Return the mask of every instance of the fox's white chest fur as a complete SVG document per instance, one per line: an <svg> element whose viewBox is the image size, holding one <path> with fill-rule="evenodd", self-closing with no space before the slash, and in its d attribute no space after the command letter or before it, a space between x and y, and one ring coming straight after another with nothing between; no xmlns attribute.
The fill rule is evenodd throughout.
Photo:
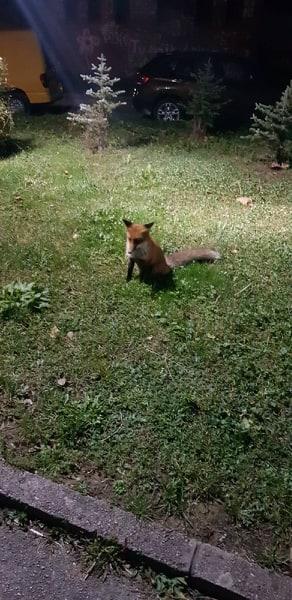
<svg viewBox="0 0 292 600"><path fill-rule="evenodd" d="M126 249L126 256L128 259L137 260L142 260L146 258L149 253L149 244L147 240L145 240L140 244L135 247L137 248L131 248L131 247L128 241L127 240Z"/></svg>

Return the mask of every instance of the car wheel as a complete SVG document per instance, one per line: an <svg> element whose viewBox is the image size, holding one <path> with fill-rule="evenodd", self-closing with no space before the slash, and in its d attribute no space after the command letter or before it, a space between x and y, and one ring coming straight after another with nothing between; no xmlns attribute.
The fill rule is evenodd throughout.
<svg viewBox="0 0 292 600"><path fill-rule="evenodd" d="M159 102L156 106L154 111L154 115L156 119L161 121L168 122L178 121L182 119L183 115L183 109L181 105L178 101L170 99L166 99Z"/></svg>
<svg viewBox="0 0 292 600"><path fill-rule="evenodd" d="M20 92L15 91L8 94L8 104L13 115L14 114L24 114L29 112L29 102L25 94Z"/></svg>

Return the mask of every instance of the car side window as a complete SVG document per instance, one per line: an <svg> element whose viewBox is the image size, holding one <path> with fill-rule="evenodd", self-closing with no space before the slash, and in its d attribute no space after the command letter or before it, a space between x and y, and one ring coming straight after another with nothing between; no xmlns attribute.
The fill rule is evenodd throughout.
<svg viewBox="0 0 292 600"><path fill-rule="evenodd" d="M171 77L176 77L177 75L177 71L178 63L177 59L173 59L171 60L170 60L166 70L167 70L167 75Z"/></svg>
<svg viewBox="0 0 292 600"><path fill-rule="evenodd" d="M187 80L191 79L192 71L192 64L190 60L188 59L181 58L178 62L176 71L177 77Z"/></svg>
<svg viewBox="0 0 292 600"><path fill-rule="evenodd" d="M161 63L157 75L163 78L175 78L177 75L177 58L173 57L166 57Z"/></svg>
<svg viewBox="0 0 292 600"><path fill-rule="evenodd" d="M178 64L177 71L177 76L183 79L188 80L195 80L199 69L204 65L204 61L200 59L195 58L191 57L187 57L185 58L181 58Z"/></svg>
<svg viewBox="0 0 292 600"><path fill-rule="evenodd" d="M211 63L211 66L216 76L218 76L217 72L218 70L217 64L213 57L208 56L203 55L205 56L201 56L194 59L192 65L192 79L195 79L196 76L200 70L204 70L209 62Z"/></svg>
<svg viewBox="0 0 292 600"><path fill-rule="evenodd" d="M162 56L156 59L155 59L149 63L144 68L146 72L150 75L154 77L169 78L174 78L176 75L177 59L174 57Z"/></svg>

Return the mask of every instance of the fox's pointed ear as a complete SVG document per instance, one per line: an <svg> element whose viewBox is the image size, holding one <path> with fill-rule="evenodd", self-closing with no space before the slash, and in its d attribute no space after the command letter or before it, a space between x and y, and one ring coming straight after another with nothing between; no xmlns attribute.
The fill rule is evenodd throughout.
<svg viewBox="0 0 292 600"><path fill-rule="evenodd" d="M144 227L148 229L149 230L151 229L154 224L154 222L150 222L152 223L144 224Z"/></svg>
<svg viewBox="0 0 292 600"><path fill-rule="evenodd" d="M128 220L124 219L123 220L124 223L127 228L131 226L132 224L132 222Z"/></svg>

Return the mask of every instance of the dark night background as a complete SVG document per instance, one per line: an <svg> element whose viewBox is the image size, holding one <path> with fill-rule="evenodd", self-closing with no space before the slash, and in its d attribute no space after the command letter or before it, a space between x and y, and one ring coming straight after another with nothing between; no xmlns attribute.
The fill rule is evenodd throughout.
<svg viewBox="0 0 292 600"><path fill-rule="evenodd" d="M261 71L273 87L282 89L291 77L292 33L292 0L196 0L49 0L0 0L0 23L2 29L24 27L28 24L36 30L51 59L62 71L67 73L73 85L77 85L78 76L103 51L116 74L124 78L131 77L140 66L158 52L193 49L221 49L231 51L237 55L251 57L259 63Z"/></svg>

